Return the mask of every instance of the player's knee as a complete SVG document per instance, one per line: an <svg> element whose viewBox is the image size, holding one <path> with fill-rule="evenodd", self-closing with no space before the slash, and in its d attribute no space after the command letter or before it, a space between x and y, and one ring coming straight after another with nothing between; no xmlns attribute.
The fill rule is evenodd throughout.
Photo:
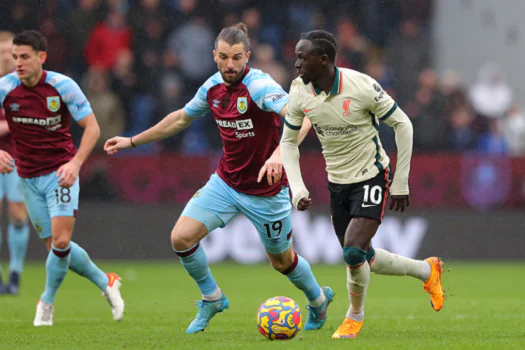
<svg viewBox="0 0 525 350"><path fill-rule="evenodd" d="M189 249L199 243L202 238L206 236L207 232L207 228L201 223L195 220L190 220L181 218L176 224L171 233L171 241L173 249L177 251L183 251Z"/></svg>
<svg viewBox="0 0 525 350"><path fill-rule="evenodd" d="M297 254L293 251L289 252L288 251L279 255L275 255L270 258L271 266L277 271L285 275L289 274L290 272L294 270L298 262L298 258Z"/></svg>
<svg viewBox="0 0 525 350"><path fill-rule="evenodd" d="M27 220L24 219L26 218L12 218L11 221L16 230L20 230L26 226L27 224Z"/></svg>
<svg viewBox="0 0 525 350"><path fill-rule="evenodd" d="M62 235L64 236L54 237L53 240L53 247L57 248L61 250L68 248L70 244L70 239L68 236Z"/></svg>
<svg viewBox="0 0 525 350"><path fill-rule="evenodd" d="M289 265L286 261L282 260L270 260L271 264L274 269L279 272L282 273L286 270Z"/></svg>
<svg viewBox="0 0 525 350"><path fill-rule="evenodd" d="M353 267L361 265L366 261L366 251L363 250L355 247L344 247L343 250L344 260L347 265L351 267Z"/></svg>
<svg viewBox="0 0 525 350"><path fill-rule="evenodd" d="M12 212L11 214L10 212L9 218L10 222L17 228L19 229L26 225L27 225L28 221L27 214L26 216L24 212L21 213L19 212Z"/></svg>
<svg viewBox="0 0 525 350"><path fill-rule="evenodd" d="M191 234L175 227L171 234L171 241L173 249L177 251L182 251L186 250L190 248L197 243L194 239L190 238L193 236Z"/></svg>

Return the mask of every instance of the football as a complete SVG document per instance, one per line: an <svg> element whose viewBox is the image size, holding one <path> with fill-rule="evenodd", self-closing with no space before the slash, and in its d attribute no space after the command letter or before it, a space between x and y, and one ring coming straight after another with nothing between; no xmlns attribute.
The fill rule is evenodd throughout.
<svg viewBox="0 0 525 350"><path fill-rule="evenodd" d="M257 324L259 332L268 339L273 340L288 340L293 338L298 334L302 327L302 317L300 308L294 300L283 296L277 296L267 300L259 307L257 317Z"/></svg>

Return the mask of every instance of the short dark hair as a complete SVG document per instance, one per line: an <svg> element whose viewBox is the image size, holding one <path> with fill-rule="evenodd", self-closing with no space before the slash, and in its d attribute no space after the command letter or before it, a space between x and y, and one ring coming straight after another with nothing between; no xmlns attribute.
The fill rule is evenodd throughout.
<svg viewBox="0 0 525 350"><path fill-rule="evenodd" d="M242 22L240 22L235 25L229 27L223 28L217 37L215 43L215 49L218 45L218 42L222 40L231 46L239 43L243 43L247 51L250 49L250 41L248 35L248 31L247 26Z"/></svg>
<svg viewBox="0 0 525 350"><path fill-rule="evenodd" d="M308 40L312 42L312 48L322 55L326 54L331 61L331 62L335 62L337 51L337 44L334 35L327 31L321 30L314 30L309 32L301 34L301 40Z"/></svg>
<svg viewBox="0 0 525 350"><path fill-rule="evenodd" d="M13 45L19 46L24 45L31 46L35 51L42 52L47 52L47 40L40 32L33 30L26 30L16 35L13 40Z"/></svg>

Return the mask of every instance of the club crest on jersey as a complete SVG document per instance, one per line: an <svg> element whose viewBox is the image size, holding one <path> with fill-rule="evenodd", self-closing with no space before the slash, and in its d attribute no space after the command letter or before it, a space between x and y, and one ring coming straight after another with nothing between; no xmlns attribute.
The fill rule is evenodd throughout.
<svg viewBox="0 0 525 350"><path fill-rule="evenodd" d="M237 102L237 110L242 114L246 113L248 106L248 104L247 97L238 97Z"/></svg>
<svg viewBox="0 0 525 350"><path fill-rule="evenodd" d="M349 97L348 99L344 100L343 103L342 108L343 106L343 116L345 117L349 117L351 115L350 110L350 103L351 101Z"/></svg>
<svg viewBox="0 0 525 350"><path fill-rule="evenodd" d="M57 96L50 96L52 97L47 97L47 105L48 109L52 112L57 112L60 108L60 98Z"/></svg>

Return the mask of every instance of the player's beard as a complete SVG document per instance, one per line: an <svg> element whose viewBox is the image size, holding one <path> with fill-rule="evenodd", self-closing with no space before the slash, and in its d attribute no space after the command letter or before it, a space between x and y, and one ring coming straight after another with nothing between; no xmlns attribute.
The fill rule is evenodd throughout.
<svg viewBox="0 0 525 350"><path fill-rule="evenodd" d="M224 81L228 84L233 84L237 83L240 78L245 70L246 66L244 66L240 71L230 70L224 71L226 72L221 72L222 77ZM233 74L228 74L228 73L232 73Z"/></svg>

